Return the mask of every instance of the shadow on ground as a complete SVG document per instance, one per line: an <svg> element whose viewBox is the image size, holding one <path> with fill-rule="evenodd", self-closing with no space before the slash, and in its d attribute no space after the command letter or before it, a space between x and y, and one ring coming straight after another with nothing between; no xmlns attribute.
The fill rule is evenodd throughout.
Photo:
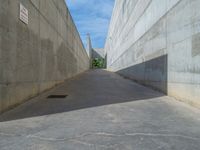
<svg viewBox="0 0 200 150"><path fill-rule="evenodd" d="M137 84L129 80L125 79L118 75L104 70L92 70L66 81L65 83L54 89L41 95L14 109L1 115L0 118L0 122L8 121L27 118L48 115L65 112L95 107L106 105L136 101L142 100L146 100L158 97L164 96L164 94L156 92L143 86ZM69 95L65 98L53 98L49 99L48 96L54 94L52 95L63 94Z"/></svg>

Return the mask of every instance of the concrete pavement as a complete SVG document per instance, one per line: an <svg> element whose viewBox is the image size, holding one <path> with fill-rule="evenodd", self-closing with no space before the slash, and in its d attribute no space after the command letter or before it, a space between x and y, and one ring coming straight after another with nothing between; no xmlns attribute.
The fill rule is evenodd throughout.
<svg viewBox="0 0 200 150"><path fill-rule="evenodd" d="M45 93L10 111L5 113L0 116L0 150L160 150L200 150L200 111L196 109L157 92L137 84L121 77L116 74L102 70L92 70L68 80L63 84ZM61 99L56 98L52 99L46 98L50 95L58 95L56 94L69 95L65 98Z"/></svg>

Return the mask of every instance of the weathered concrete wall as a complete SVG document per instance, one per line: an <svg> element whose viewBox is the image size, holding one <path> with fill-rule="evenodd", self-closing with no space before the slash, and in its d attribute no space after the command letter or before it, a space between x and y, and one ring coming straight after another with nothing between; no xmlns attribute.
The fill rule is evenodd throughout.
<svg viewBox="0 0 200 150"><path fill-rule="evenodd" d="M1 112L30 98L62 82L66 79L78 74L88 69L89 69L89 58L84 48L71 16L65 4L64 0L0 0L0 112ZM20 2L29 10L29 21L28 26L19 20L19 8Z"/></svg>
<svg viewBox="0 0 200 150"><path fill-rule="evenodd" d="M179 99L200 107L200 29L200 11L199 13L200 4L200 0L162 0L162 2L159 0L124 0L126 1L116 0L114 10L106 43L105 48L107 52L108 69L119 73L127 77L142 83L153 87Z"/></svg>

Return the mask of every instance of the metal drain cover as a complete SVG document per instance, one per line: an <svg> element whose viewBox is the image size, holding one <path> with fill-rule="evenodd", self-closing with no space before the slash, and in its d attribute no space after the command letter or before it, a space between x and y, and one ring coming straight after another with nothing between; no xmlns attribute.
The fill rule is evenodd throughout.
<svg viewBox="0 0 200 150"><path fill-rule="evenodd" d="M50 95L46 98L65 98L69 95Z"/></svg>

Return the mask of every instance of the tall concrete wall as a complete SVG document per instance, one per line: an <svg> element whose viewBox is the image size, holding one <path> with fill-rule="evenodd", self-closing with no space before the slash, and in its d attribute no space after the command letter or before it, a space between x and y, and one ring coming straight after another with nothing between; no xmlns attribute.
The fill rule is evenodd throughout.
<svg viewBox="0 0 200 150"><path fill-rule="evenodd" d="M200 4L200 0L123 0L116 0L105 48L107 52L107 61L108 69L119 73L122 75L135 80L141 83L152 87L186 102L199 106L200 106L200 10L199 12Z"/></svg>
<svg viewBox="0 0 200 150"><path fill-rule="evenodd" d="M29 98L34 96L62 82L66 79L78 74L88 69L89 69L89 58L84 48L71 16L67 8L64 0L0 0L0 112L21 103ZM29 16L29 21L28 25L19 20L19 6L21 2L28 10Z"/></svg>

